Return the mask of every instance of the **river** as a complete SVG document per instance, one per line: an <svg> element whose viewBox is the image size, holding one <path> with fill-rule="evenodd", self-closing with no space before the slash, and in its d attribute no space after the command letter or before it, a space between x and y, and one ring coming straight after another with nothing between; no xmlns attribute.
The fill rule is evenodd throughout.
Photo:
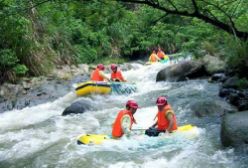
<svg viewBox="0 0 248 168"><path fill-rule="evenodd" d="M167 65L160 64L145 66L138 64L133 64L137 68L124 72L124 75L128 80L136 83L138 90L136 93L129 95L95 95L87 97L76 98L73 91L55 101L20 110L13 110L0 114L0 168L7 168L80 168L104 167L109 168L150 168L154 167L175 168L191 168L195 167L208 168L228 168L247 167L247 160L245 156L237 154L232 148L223 148L220 141L220 117L216 115L201 117L200 118L193 114L191 108L191 104L203 100L214 100L224 107L229 105L218 97L218 93L219 85L208 83L206 79L198 80L193 80L182 82L155 82L157 72ZM155 104L156 98L160 95L167 95L170 103L176 113L179 125L192 124L198 126L199 135L191 139L187 139L179 136L173 139L165 139L162 143L155 138L148 137L141 139L124 138L113 143L108 143L99 146L85 145L77 145L76 140L78 135L86 133L105 133L109 134L111 131L111 125L115 118L118 111L124 108L125 102L129 99L135 99L141 107L135 115L138 124L134 127L141 128L147 128L153 123L153 119L157 110ZM95 109L84 113L75 115L61 116L62 111L73 102L78 99L87 100Z"/></svg>

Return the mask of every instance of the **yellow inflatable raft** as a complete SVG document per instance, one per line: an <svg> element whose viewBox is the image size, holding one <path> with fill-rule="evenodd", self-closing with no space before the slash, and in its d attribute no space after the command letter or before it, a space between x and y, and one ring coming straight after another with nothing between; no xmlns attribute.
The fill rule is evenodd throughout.
<svg viewBox="0 0 248 168"><path fill-rule="evenodd" d="M111 85L106 82L101 82L90 81L82 83L81 83L76 86L75 91L77 95L78 96L82 96L94 93L97 94L107 94L111 92Z"/></svg>
<svg viewBox="0 0 248 168"><path fill-rule="evenodd" d="M100 82L92 81L88 81L86 82L77 84L75 88L76 95L79 96L84 96L90 94L111 94L109 93L118 94L130 94L136 91L137 88L136 87L134 83L120 82Z"/></svg>
<svg viewBox="0 0 248 168"><path fill-rule="evenodd" d="M103 134L84 134L79 136L77 141L79 145L80 144L88 144L97 145L102 144L102 143L107 141L108 140L116 140L118 139L114 139L107 135ZM189 133L192 133L194 135L198 133L197 127L189 124L187 125L186 125L178 127L178 129L171 134Z"/></svg>

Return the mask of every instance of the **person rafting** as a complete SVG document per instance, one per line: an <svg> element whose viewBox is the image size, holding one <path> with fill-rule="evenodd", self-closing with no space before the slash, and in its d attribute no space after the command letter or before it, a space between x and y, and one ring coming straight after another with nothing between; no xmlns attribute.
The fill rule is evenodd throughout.
<svg viewBox="0 0 248 168"><path fill-rule="evenodd" d="M158 112L155 118L156 119L157 119L156 123L151 126L147 131L146 129L146 134L150 136L157 136L160 134L158 133L165 132L171 133L176 130L177 130L177 123L175 114L172 108L167 101L166 97L162 96L160 96L159 98L158 96L156 103L158 108Z"/></svg>
<svg viewBox="0 0 248 168"><path fill-rule="evenodd" d="M98 64L96 68L91 74L91 80L94 81L102 81L107 80L105 81L110 81L110 79L105 75L103 71L105 70L105 68L103 64Z"/></svg>
<svg viewBox="0 0 248 168"><path fill-rule="evenodd" d="M154 63L160 61L161 60L157 55L155 50L154 49L151 55L150 54L149 61L150 63Z"/></svg>
<svg viewBox="0 0 248 168"><path fill-rule="evenodd" d="M119 112L112 126L112 137L115 138L119 138L123 136L124 134L128 136L130 136L131 132L132 126L135 122L136 125L136 121L133 115L134 115L138 107L138 105L136 101L132 100L128 100L126 104L126 109L124 110L119 111Z"/></svg>
<svg viewBox="0 0 248 168"><path fill-rule="evenodd" d="M112 71L111 76L111 80L113 81L122 82L126 82L126 81L123 77L121 70L118 70L118 68L116 64L111 64L111 67L110 67Z"/></svg>
<svg viewBox="0 0 248 168"><path fill-rule="evenodd" d="M159 47L158 48L157 56L162 60L160 61L168 61L169 59L168 55L165 54L163 50Z"/></svg>

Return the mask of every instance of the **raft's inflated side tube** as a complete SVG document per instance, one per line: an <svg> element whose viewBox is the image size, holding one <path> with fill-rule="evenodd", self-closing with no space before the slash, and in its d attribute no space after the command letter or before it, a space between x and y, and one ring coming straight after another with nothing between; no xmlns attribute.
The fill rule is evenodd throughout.
<svg viewBox="0 0 248 168"><path fill-rule="evenodd" d="M116 139L112 139L110 136L102 134L83 134L85 135L80 135L78 138L78 144L85 144L89 145L87 144L97 145L102 144L104 141L109 140L114 140ZM187 125L186 125L178 127L178 129L172 134L176 133L180 133L178 134L183 133L192 132L193 134L196 133L197 129L197 127L195 126L193 126L189 124Z"/></svg>
<svg viewBox="0 0 248 168"><path fill-rule="evenodd" d="M85 134L87 135L83 135L79 136L78 141L77 139L78 144L91 144L98 145L104 143L102 142L110 139L111 139L108 135L100 134Z"/></svg>
<svg viewBox="0 0 248 168"><path fill-rule="evenodd" d="M90 81L82 83L81 83L77 85L76 89L75 89L77 96L84 96L90 94L95 94L93 93L100 94L106 94L111 93L111 88L110 84L109 84L106 82L101 82Z"/></svg>

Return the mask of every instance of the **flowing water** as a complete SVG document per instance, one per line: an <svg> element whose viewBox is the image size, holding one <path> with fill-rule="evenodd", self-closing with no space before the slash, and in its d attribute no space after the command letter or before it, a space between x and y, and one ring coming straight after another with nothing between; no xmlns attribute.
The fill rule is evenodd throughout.
<svg viewBox="0 0 248 168"><path fill-rule="evenodd" d="M44 168L89 168L96 167L117 168L121 167L126 168L150 168L154 167L177 168L187 167L188 168L196 167L207 168L227 168L246 167L247 161L246 156L237 154L232 148L222 148L220 141L220 118L216 116L199 118L194 115L190 107L191 104L201 100L214 100L223 106L229 106L218 97L218 85L209 83L205 80L195 80L175 83L165 82L155 83L156 73L167 65L160 64L145 66L136 63L135 69L123 72L128 81L136 82L138 90L136 93L129 95L96 95L87 97L77 98L73 92L69 93L65 96L60 98L55 101L33 107L20 110L14 110L0 114L0 168L21 168L25 167ZM157 110L155 104L156 98L160 95L167 95L170 103L176 113L179 125L191 123L198 126L199 136L192 138L184 138L179 136L174 138L168 138L162 141L158 138L151 137L147 137L140 139L124 138L117 141L97 146L87 145L77 145L76 141L78 135L86 133L102 133L109 134L111 131L111 125L115 118L118 111L124 108L125 102L129 99L135 99L141 107L135 115L138 124L133 127L139 128L147 128L153 123L153 119ZM95 107L95 110L87 111L82 114L63 116L61 114L65 108L78 99L85 100Z"/></svg>

